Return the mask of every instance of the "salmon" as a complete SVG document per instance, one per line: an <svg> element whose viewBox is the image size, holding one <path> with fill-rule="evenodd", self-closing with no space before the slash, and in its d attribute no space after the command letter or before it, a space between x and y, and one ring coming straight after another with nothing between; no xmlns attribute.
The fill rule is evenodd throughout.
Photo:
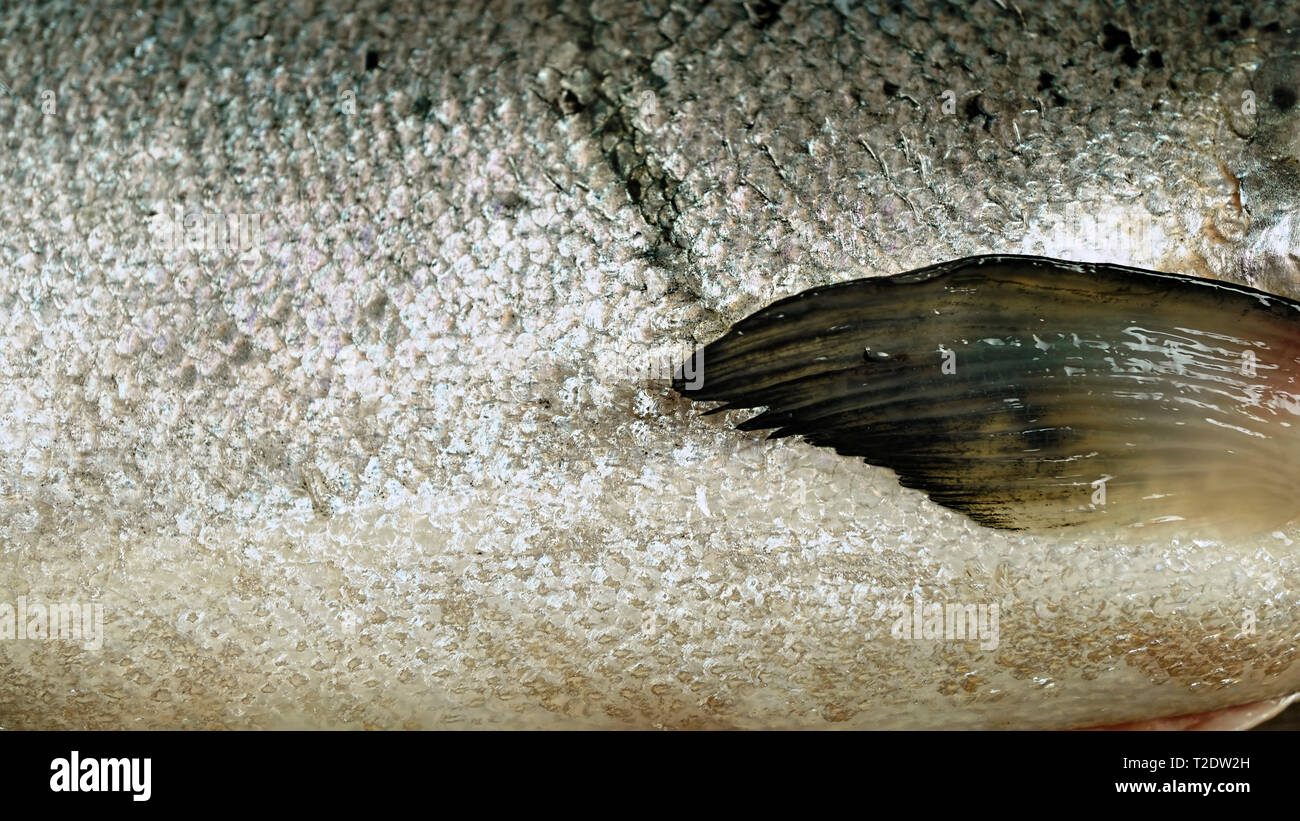
<svg viewBox="0 0 1300 821"><path fill-rule="evenodd" d="M148 9L23 4L0 19L0 186L0 728L1056 728L1106 726L1278 703L1299 689L1300 529L1285 517L1254 533L996 528L900 483L892 468L734 426L765 407L702 416L670 383L682 360L764 306L806 291L988 254L1033 256L1212 280L1295 300L1295 6L1169 2L1054 10L1026 4L583 2L396 4L324 0L266 12L233 2ZM1282 446L1247 452L1261 485L1287 497L1292 454ZM1269 495L1239 497L1254 511L1274 509Z"/></svg>

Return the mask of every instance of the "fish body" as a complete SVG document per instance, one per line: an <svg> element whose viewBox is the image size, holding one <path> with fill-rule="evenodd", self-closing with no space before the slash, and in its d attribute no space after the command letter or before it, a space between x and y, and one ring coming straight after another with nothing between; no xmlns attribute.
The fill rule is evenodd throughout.
<svg viewBox="0 0 1300 821"><path fill-rule="evenodd" d="M1289 153L1286 67L1300 6L1157 1L1135 5L596 2L384 3L323 1L275 8L214 1L197 16L184 4L15 3L0 16L0 191L0 728L383 727L1075 727L1213 710L1299 690L1300 570L1293 524L1243 538L1132 531L1121 538L987 527L898 483L895 473L789 439L739 433L668 390L673 365L765 304L811 289L996 251L1108 263L1228 280L1296 297L1286 264L1295 194L1276 184ZM102 619L102 632L49 636L53 606Z"/></svg>

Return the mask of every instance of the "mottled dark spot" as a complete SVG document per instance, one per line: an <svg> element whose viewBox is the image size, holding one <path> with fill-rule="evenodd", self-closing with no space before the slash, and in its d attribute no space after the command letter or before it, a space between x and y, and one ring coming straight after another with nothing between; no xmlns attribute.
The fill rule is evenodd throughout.
<svg viewBox="0 0 1300 821"><path fill-rule="evenodd" d="M750 6L753 16L753 24L760 29L766 29L778 20L782 3L771 0L760 0Z"/></svg>
<svg viewBox="0 0 1300 821"><path fill-rule="evenodd" d="M1283 112L1288 111L1294 107L1297 101L1297 92L1295 88L1283 86L1277 86L1272 89L1271 98L1274 106Z"/></svg>
<svg viewBox="0 0 1300 821"><path fill-rule="evenodd" d="M561 111L564 116L568 116L582 112L586 108L573 91L567 89L560 95L559 106Z"/></svg>
<svg viewBox="0 0 1300 821"><path fill-rule="evenodd" d="M976 95L968 99L964 104L963 111L968 121L972 121L981 116L986 118L986 127L988 115L982 108L980 95Z"/></svg>
<svg viewBox="0 0 1300 821"><path fill-rule="evenodd" d="M415 100L412 107L412 111L415 116L423 118L429 114L432 108L432 101L428 96L422 95Z"/></svg>
<svg viewBox="0 0 1300 821"><path fill-rule="evenodd" d="M495 198L492 202L493 209L496 216L509 215L514 213L527 202L516 192L511 191Z"/></svg>
<svg viewBox="0 0 1300 821"><path fill-rule="evenodd" d="M383 317L388 301L387 295L380 291L371 301L366 308L366 314L373 320L377 320Z"/></svg>
<svg viewBox="0 0 1300 821"><path fill-rule="evenodd" d="M245 363L251 358L253 350L251 344L248 339L245 337L239 339L233 347L229 359L229 364L235 366L241 365Z"/></svg>
<svg viewBox="0 0 1300 821"><path fill-rule="evenodd" d="M1120 60L1131 69L1137 67L1141 59L1141 54L1131 46L1125 46L1121 54Z"/></svg>
<svg viewBox="0 0 1300 821"><path fill-rule="evenodd" d="M1212 26L1218 25L1222 20L1222 16L1220 12L1216 10L1211 10L1207 15L1207 25Z"/></svg>
<svg viewBox="0 0 1300 821"><path fill-rule="evenodd" d="M1275 33L1281 30L1280 22L1276 21L1273 21L1262 27L1262 31L1269 33Z"/></svg>
<svg viewBox="0 0 1300 821"><path fill-rule="evenodd" d="M1055 106L1063 106L1067 101L1065 97L1057 91L1053 91L1052 96L1053 102Z"/></svg>
<svg viewBox="0 0 1300 821"><path fill-rule="evenodd" d="M1039 73L1038 84L1038 91L1044 91L1052 87L1055 79L1055 77L1051 72L1043 71Z"/></svg>
<svg viewBox="0 0 1300 821"><path fill-rule="evenodd" d="M640 203L642 194L642 188L640 182L635 179L629 179L627 183L627 191L629 196L633 203Z"/></svg>
<svg viewBox="0 0 1300 821"><path fill-rule="evenodd" d="M1238 25L1239 29L1245 30L1251 28L1253 22L1250 13L1247 11L1243 11L1239 18Z"/></svg>
<svg viewBox="0 0 1300 821"><path fill-rule="evenodd" d="M365 71L371 71L377 69L379 64L379 52L372 50L368 50L365 55Z"/></svg>
<svg viewBox="0 0 1300 821"><path fill-rule="evenodd" d="M898 85L888 81L884 81L883 86L883 93L888 97L893 97L899 92L900 88Z"/></svg>
<svg viewBox="0 0 1300 821"><path fill-rule="evenodd" d="M1112 81L1113 88L1118 89L1122 86L1122 82L1121 78L1117 77Z"/></svg>
<svg viewBox="0 0 1300 821"><path fill-rule="evenodd" d="M1158 50L1151 50L1147 56L1147 62L1149 67L1153 69L1160 69L1164 68L1164 62L1162 53Z"/></svg>
<svg viewBox="0 0 1300 821"><path fill-rule="evenodd" d="M1113 51L1125 46L1131 46L1132 42L1130 34L1126 31L1108 23L1103 28L1103 40L1102 45L1105 51Z"/></svg>
<svg viewBox="0 0 1300 821"><path fill-rule="evenodd" d="M1221 29L1217 29L1214 33L1219 42L1225 42L1233 38L1234 33L1231 29L1223 28Z"/></svg>

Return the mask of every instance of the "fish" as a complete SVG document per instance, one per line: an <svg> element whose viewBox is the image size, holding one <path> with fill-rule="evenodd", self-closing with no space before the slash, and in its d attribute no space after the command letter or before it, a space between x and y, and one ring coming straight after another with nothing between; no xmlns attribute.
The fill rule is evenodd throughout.
<svg viewBox="0 0 1300 821"><path fill-rule="evenodd" d="M198 16L176 0L140 10L125 4L17 4L0 19L0 383L0 729L363 728L1075 728L1187 716L1264 714L1300 688L1300 528L1222 535L1163 528L993 528L898 484L893 471L730 425L751 412L706 416L670 388L673 367L758 309L801 292L992 253L1135 267L1298 297L1293 186L1296 5L1159 0L1140 4L551 2L297 3L275 11L215 0ZM1282 389L1273 349L1257 348L1264 401ZM1257 464L1289 476L1281 439ZM961 378L974 347L945 339ZM1107 508L1120 512L1125 490L1108 485ZM863 343L892 356L903 337ZM1112 323L1096 339L1120 345Z"/></svg>
<svg viewBox="0 0 1300 821"><path fill-rule="evenodd" d="M795 437L895 471L900 483L989 527L1012 530L1089 526L1148 527L1178 522L1182 533L1200 534L1273 531L1300 516L1295 454L1300 448L1300 302L1232 283L1108 264L1078 263L1024 255L983 255L893 275L840 282L787 297L736 323L723 337L694 352L672 385L691 400L723 402L714 412L767 407L737 427L744 431L771 429L770 438Z"/></svg>

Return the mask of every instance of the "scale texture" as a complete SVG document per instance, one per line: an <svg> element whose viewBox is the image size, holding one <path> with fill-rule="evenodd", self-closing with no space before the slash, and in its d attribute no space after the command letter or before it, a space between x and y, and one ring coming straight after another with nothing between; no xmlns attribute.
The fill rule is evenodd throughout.
<svg viewBox="0 0 1300 821"><path fill-rule="evenodd" d="M1300 6L1171 2L1121 4L688 2L359 3L17 3L0 17L0 600L101 603L106 637L97 651L66 641L0 640L0 728L371 727L1054 727L1108 724L1225 707L1300 690L1300 527L1239 539L1083 539L988 530L898 484L892 472L799 443L734 432L742 413L705 417L667 386L681 355L768 303L811 287L983 253L1026 253L1227 278L1295 297L1294 189L1276 184L1296 162L1294 110L1285 105ZM918 603L999 606L997 642L900 638L892 611ZM242 216L256 230L236 238L180 230Z"/></svg>

